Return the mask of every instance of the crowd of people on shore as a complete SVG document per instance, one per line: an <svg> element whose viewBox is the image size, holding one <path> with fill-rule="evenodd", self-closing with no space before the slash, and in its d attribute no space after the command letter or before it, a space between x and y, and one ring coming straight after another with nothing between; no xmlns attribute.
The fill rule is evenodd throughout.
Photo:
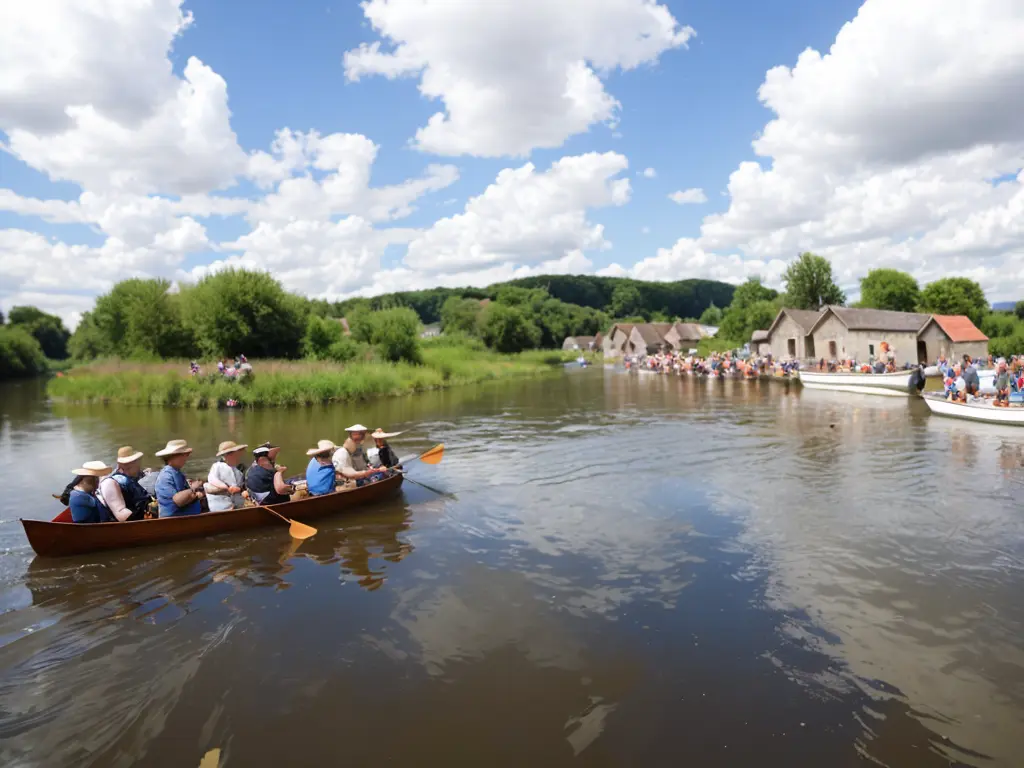
<svg viewBox="0 0 1024 768"><path fill-rule="evenodd" d="M245 376L253 372L253 368L243 353L235 357L233 361L229 359L219 359L217 362L217 370L219 375L228 378L235 378ZM201 367L195 359L190 362L190 375L196 377L201 375Z"/></svg>
<svg viewBox="0 0 1024 768"><path fill-rule="evenodd" d="M795 361L778 362L767 356L743 358L730 352L714 352L705 357L669 351L639 358L627 357L623 361L627 370L643 370L672 375L723 376L747 378L770 375L784 377L799 369L799 363Z"/></svg>
<svg viewBox="0 0 1024 768"><path fill-rule="evenodd" d="M402 433L387 433L379 428L370 435L375 447L365 448L368 429L359 423L348 428L346 439L340 447L329 440L322 440L305 454L310 457L304 479L286 480L287 467L276 462L280 447L266 441L252 450L253 461L247 468L242 462L248 445L225 440L218 447L216 458L205 480L187 478L183 470L193 451L185 440L175 438L153 454L165 463L160 470L142 469L143 453L130 446L119 447L113 467L101 461L89 461L73 471L75 476L59 499L69 507L73 523L124 522L226 511L246 506L279 504L307 496L323 495L380 481L403 469L388 440Z"/></svg>

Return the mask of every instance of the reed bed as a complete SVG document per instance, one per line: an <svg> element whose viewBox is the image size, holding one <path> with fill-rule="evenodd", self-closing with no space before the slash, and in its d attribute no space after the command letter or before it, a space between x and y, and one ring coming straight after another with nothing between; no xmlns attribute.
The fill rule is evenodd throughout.
<svg viewBox="0 0 1024 768"><path fill-rule="evenodd" d="M216 374L216 362L201 363L202 375L190 376L188 361L138 362L110 359L76 367L49 382L49 396L65 402L160 406L204 409L222 407L234 400L239 406L253 408L309 405L403 395L490 380L546 375L561 368L563 364L579 354L537 350L509 356L501 355L475 347L439 343L423 345L423 365L362 361L343 365L327 362L276 360L253 360L253 374L233 380Z"/></svg>

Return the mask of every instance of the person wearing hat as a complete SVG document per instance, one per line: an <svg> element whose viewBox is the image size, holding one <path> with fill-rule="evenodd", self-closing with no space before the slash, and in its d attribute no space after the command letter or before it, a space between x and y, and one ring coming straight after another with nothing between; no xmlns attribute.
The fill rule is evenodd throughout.
<svg viewBox="0 0 1024 768"><path fill-rule="evenodd" d="M371 435L375 443L375 447L367 451L369 462L372 466L381 467L388 469L401 469L401 465L397 456L387 441L391 438L402 434L401 432L385 433L382 428L377 428Z"/></svg>
<svg viewBox="0 0 1024 768"><path fill-rule="evenodd" d="M336 478L335 469L332 458L337 448L332 441L323 439L318 442L317 447L307 450L307 456L311 457L306 472L307 491L311 496L322 495L334 492L336 488Z"/></svg>
<svg viewBox="0 0 1024 768"><path fill-rule="evenodd" d="M244 484L243 472L237 467L248 444L237 444L233 441L224 441L218 446L217 461L212 465L204 489L206 493L210 512L223 511L240 508L244 505L242 490Z"/></svg>
<svg viewBox="0 0 1024 768"><path fill-rule="evenodd" d="M291 495L295 490L294 486L287 483L283 477L288 467L276 465L275 460L280 448L272 445L269 441L253 449L254 462L248 469L245 479L250 498L257 503L266 505L283 503L289 501Z"/></svg>
<svg viewBox="0 0 1024 768"><path fill-rule="evenodd" d="M113 472L99 481L99 497L113 519L119 522L143 520L153 498L140 484L138 480L141 474L141 458L144 454L140 451L136 451L130 446L125 446L118 449L116 464Z"/></svg>
<svg viewBox="0 0 1024 768"><path fill-rule="evenodd" d="M333 457L333 465L338 474L346 480L354 480L358 487L372 481L383 471L371 467L363 445L368 429L360 424L356 424L346 429L348 437L340 448L335 451Z"/></svg>
<svg viewBox="0 0 1024 768"><path fill-rule="evenodd" d="M81 468L71 470L79 480L69 494L69 506L74 523L98 523L107 521L106 511L96 495L100 478L110 474L111 468L99 461L85 462Z"/></svg>
<svg viewBox="0 0 1024 768"><path fill-rule="evenodd" d="M186 440L170 440L164 449L154 452L156 456L164 459L165 465L160 471L156 485L156 493L159 509L159 518L201 514L201 500L204 496L202 481L189 482L182 470L192 452Z"/></svg>

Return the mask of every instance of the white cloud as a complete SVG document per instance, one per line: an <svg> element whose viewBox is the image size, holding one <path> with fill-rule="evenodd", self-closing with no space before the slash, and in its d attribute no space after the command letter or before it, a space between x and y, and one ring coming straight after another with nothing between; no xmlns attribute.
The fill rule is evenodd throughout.
<svg viewBox="0 0 1024 768"><path fill-rule="evenodd" d="M0 126L8 135L7 151L54 179L71 181L91 189L142 192L198 193L229 185L245 165L245 158L230 127L226 82L197 58L189 58L181 79L174 75L167 55L175 37L189 25L192 16L181 13L181 0L46 0L35 3L8 4L0 28Z"/></svg>
<svg viewBox="0 0 1024 768"><path fill-rule="evenodd" d="M805 50L794 68L778 67L768 72L759 97L776 114L752 146L771 163L743 162L729 178L729 210L706 217L697 240L686 238L633 267L632 274L672 279L684 268L701 275L738 281L753 273L776 279L780 263L807 249L829 257L843 287L856 291L859 279L872 267L889 266L913 272L923 283L952 273L976 278L993 299L1017 298L1024 287L1024 175L1024 132L1017 118L1024 106L1024 5L1006 0L983 0L967 4L946 0L866 1L855 19L843 27L827 56Z"/></svg>
<svg viewBox="0 0 1024 768"><path fill-rule="evenodd" d="M657 173L654 168L648 167L641 173L644 178L652 179L656 177Z"/></svg>
<svg viewBox="0 0 1024 768"><path fill-rule="evenodd" d="M698 188L690 188L685 190L673 192L668 197L674 202L681 205L690 204L701 204L706 203L708 198L702 189Z"/></svg>
<svg viewBox="0 0 1024 768"><path fill-rule="evenodd" d="M503 263L533 264L560 258L571 251L608 248L603 227L587 220L587 208L626 204L631 194L629 179L617 177L629 167L626 157L610 152L564 157L539 174L532 164L500 171L495 182L480 195L468 201L463 213L440 220L410 243L405 263L411 268L431 272L463 271L468 268Z"/></svg>
<svg viewBox="0 0 1024 768"><path fill-rule="evenodd" d="M486 3L475 0L370 0L362 5L365 16L391 49L385 52L379 40L344 54L345 73L351 81L370 75L418 77L420 91L427 97L443 101L446 111L434 114L415 136L420 149L444 155L523 156L535 148L555 148L573 135L587 131L595 123L615 123L619 102L606 91L601 76L615 69L626 70L657 61L663 52L685 45L695 32L678 23L666 7L651 0L522 0L516 4Z"/></svg>

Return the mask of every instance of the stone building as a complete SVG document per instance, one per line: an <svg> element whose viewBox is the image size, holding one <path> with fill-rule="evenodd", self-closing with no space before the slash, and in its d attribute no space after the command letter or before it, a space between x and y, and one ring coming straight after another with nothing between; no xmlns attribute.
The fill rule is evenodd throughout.
<svg viewBox="0 0 1024 768"><path fill-rule="evenodd" d="M918 360L922 362L934 362L941 356L948 360L959 359L966 353L973 358L985 358L988 354L988 337L977 328L970 319L964 316L954 316L932 315L918 335Z"/></svg>
<svg viewBox="0 0 1024 768"><path fill-rule="evenodd" d="M815 357L815 346L811 331L820 314L816 311L783 308L779 313L768 330L768 344L772 357L778 360L807 359Z"/></svg>
<svg viewBox="0 0 1024 768"><path fill-rule="evenodd" d="M930 315L873 309L861 309L833 306L823 308L811 330L814 342L814 352L806 356L811 359L842 360L853 359L863 363L879 356L882 342L886 342L894 352L896 360L903 362L918 362L918 334L929 320Z"/></svg>

